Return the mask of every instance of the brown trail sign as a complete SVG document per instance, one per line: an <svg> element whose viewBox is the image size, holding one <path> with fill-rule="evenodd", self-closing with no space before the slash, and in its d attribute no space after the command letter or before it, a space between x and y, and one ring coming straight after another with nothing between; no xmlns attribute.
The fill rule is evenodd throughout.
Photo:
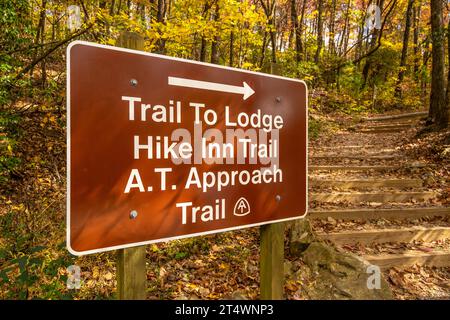
<svg viewBox="0 0 450 320"><path fill-rule="evenodd" d="M302 81L120 48L77 41L70 44L67 50L68 169L67 240L69 250L74 254L79 255L135 246L155 242L291 220L305 215L307 207L307 87Z"/></svg>

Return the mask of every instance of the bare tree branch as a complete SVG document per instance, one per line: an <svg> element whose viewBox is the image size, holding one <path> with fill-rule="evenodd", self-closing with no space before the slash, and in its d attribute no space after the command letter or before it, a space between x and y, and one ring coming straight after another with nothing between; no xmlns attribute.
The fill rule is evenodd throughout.
<svg viewBox="0 0 450 320"><path fill-rule="evenodd" d="M20 79L29 71L40 62L46 58L60 47L75 38L85 33L94 26L91 24L86 28L78 32L71 35L67 38L60 41L56 43L56 45L51 48L38 57L27 66L22 69L16 76L13 81L16 81Z"/></svg>

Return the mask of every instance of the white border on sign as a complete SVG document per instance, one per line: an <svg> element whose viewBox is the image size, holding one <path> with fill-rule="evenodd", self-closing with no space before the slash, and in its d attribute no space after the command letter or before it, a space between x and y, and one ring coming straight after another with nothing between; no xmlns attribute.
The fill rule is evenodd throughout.
<svg viewBox="0 0 450 320"><path fill-rule="evenodd" d="M66 93L67 123L66 127L67 153L67 171L66 222L66 245L69 252L76 256L98 253L115 250L156 243L182 239L199 236L260 226L268 224L291 221L304 218L307 214L308 210L308 156L309 152L308 147L309 138L308 131L308 88L306 83L302 80L295 79L269 74L262 73L246 70L185 59L167 56L129 49L98 44L85 41L76 40L70 43L66 50ZM70 173L71 155L70 151L71 145L70 134L71 130L70 115L70 51L76 45L83 45L111 50L119 51L153 57L161 59L177 61L194 64L202 65L210 67L252 74L302 83L305 86L306 92L306 159L305 163L306 177L306 210L304 214L300 216L268 221L252 224L232 227L228 228L212 230L204 232L194 233L178 236L153 240L131 243L127 244L84 251L76 251L72 249L70 241L70 194L71 186Z"/></svg>

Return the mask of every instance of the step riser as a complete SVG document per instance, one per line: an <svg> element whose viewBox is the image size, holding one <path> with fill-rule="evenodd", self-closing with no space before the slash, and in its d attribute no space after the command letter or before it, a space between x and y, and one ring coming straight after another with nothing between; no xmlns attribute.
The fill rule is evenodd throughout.
<svg viewBox="0 0 450 320"><path fill-rule="evenodd" d="M344 149L349 149L353 150L362 149L371 149L380 147L382 146L370 145L350 145L346 146L338 146L328 147L324 146L320 147L315 147L309 146L310 149L319 150L334 150L339 149L337 150Z"/></svg>
<svg viewBox="0 0 450 320"><path fill-rule="evenodd" d="M309 171L365 171L391 171L403 169L418 169L426 167L426 165L417 165L411 166L413 165L395 166L354 166L350 165L332 166L310 165L308 168Z"/></svg>
<svg viewBox="0 0 450 320"><path fill-rule="evenodd" d="M369 152L363 153L365 152L344 153L340 152L340 153L315 152L309 152L309 157L315 157L330 158L332 159L337 157L340 158L364 158L362 159L371 158L385 158L385 157L389 158L393 157L394 158L399 158L404 156L400 154L395 154L396 150L390 150L385 152L382 151L373 153Z"/></svg>
<svg viewBox="0 0 450 320"><path fill-rule="evenodd" d="M361 161L365 160L369 161L390 160L397 160L403 158L400 156L381 156L383 155L375 156L376 155L368 156L363 156L365 155L357 156L335 155L313 155L308 157L311 160L347 160L345 159L352 160L361 160Z"/></svg>
<svg viewBox="0 0 450 320"><path fill-rule="evenodd" d="M388 171L397 170L401 167L393 166L319 166L311 165L307 168L311 171L372 171L370 170L379 171Z"/></svg>
<svg viewBox="0 0 450 320"><path fill-rule="evenodd" d="M416 112L418 113L404 114L396 115L392 116L380 117L369 118L365 118L362 120L369 122L375 122L379 121L383 122L388 121L395 121L401 119L419 119L427 116L429 112Z"/></svg>
<svg viewBox="0 0 450 320"><path fill-rule="evenodd" d="M412 229L404 230L378 230L374 231L370 230L353 232L346 232L326 234L318 234L321 238L329 240L339 245L360 243L363 244L384 243L389 242L403 242L408 243L414 241L422 241L429 242L447 239L450 238L450 228L438 228L426 229L422 228L416 230Z"/></svg>
<svg viewBox="0 0 450 320"><path fill-rule="evenodd" d="M364 188L370 189L383 188L418 188L423 186L422 180L418 180L396 181L395 180L389 181L347 181L325 180L310 180L309 185L313 187L334 187L343 189Z"/></svg>
<svg viewBox="0 0 450 320"><path fill-rule="evenodd" d="M378 266L383 270L395 267L404 267L411 266L416 264L421 265L432 267L446 267L450 266L450 251L445 253L434 253L419 255L406 254L394 255L386 256L388 255L380 256L364 256L365 260L366 260L372 264Z"/></svg>
<svg viewBox="0 0 450 320"><path fill-rule="evenodd" d="M346 221L351 220L360 220L365 221L375 219L394 219L398 220L411 219L416 219L426 217L439 217L450 216L450 208L425 208L421 209L381 209L363 210L365 209L357 210L315 211L311 211L307 214L309 219L326 219L331 217L337 220L342 220Z"/></svg>
<svg viewBox="0 0 450 320"><path fill-rule="evenodd" d="M358 127L357 130L377 130L396 129L403 130L412 128L415 126L409 125L394 125L390 126L386 125L387 126L370 126Z"/></svg>
<svg viewBox="0 0 450 320"><path fill-rule="evenodd" d="M377 129L396 128L408 128L412 127L417 126L417 123L415 122L404 122L398 123L392 122L394 123L384 124L379 124L369 123L365 125L360 125L355 128L362 129Z"/></svg>
<svg viewBox="0 0 450 320"><path fill-rule="evenodd" d="M389 202L409 202L412 200L421 201L425 201L436 198L436 193L416 193L394 194L390 193L382 194L354 194L337 194L333 195L329 194L313 194L309 196L310 201L323 202L339 202L346 201L351 203L372 202L378 202L382 203Z"/></svg>
<svg viewBox="0 0 450 320"><path fill-rule="evenodd" d="M372 134L391 133L397 133L406 131L408 129L400 128L398 129L385 129L367 130L360 130L356 131L359 133Z"/></svg>

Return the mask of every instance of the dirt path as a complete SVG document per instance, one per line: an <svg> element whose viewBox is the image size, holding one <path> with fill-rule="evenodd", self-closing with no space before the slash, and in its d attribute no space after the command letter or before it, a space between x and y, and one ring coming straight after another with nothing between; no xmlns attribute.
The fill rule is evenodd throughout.
<svg viewBox="0 0 450 320"><path fill-rule="evenodd" d="M396 116L392 118L367 119L362 123L313 143L310 147L309 161L310 167L310 215L315 231L322 237L335 243L344 249L362 256L374 265L378 265L385 273L397 298L450 298L450 208L439 200L446 183L436 185L433 176L433 165L408 157L400 145L405 138L414 134L418 119L424 114L416 114Z"/></svg>

